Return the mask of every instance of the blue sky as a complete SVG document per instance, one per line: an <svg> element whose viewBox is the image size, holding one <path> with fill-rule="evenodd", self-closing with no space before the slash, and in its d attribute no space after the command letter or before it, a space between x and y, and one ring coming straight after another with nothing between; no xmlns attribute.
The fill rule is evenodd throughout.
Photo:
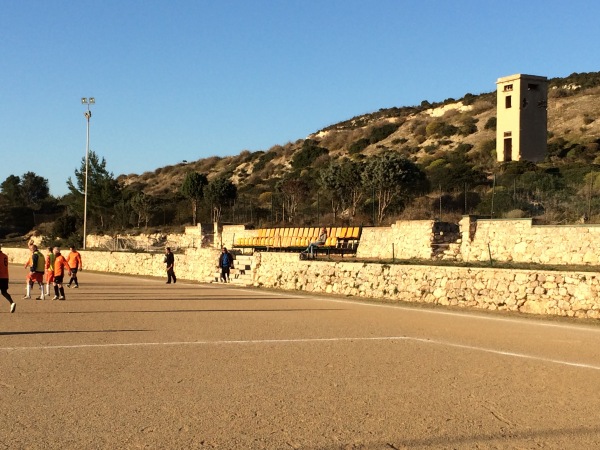
<svg viewBox="0 0 600 450"><path fill-rule="evenodd" d="M0 180L29 171L48 179L53 196L67 193L66 182L85 156L86 128L80 97L95 97L90 135L91 149L107 160L107 167L114 175L140 173L187 160L239 154L242 150L267 150L274 145L294 141L331 124L382 108L418 105L422 100L437 101L495 90L495 79L518 72L559 78L575 72L599 71L600 51L597 32L600 3L576 0L483 1L479 0L195 0L0 0Z"/></svg>

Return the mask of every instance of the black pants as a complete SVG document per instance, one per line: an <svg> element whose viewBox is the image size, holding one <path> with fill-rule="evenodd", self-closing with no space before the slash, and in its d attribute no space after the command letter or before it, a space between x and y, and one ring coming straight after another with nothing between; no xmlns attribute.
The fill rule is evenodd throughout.
<svg viewBox="0 0 600 450"><path fill-rule="evenodd" d="M230 270L229 266L225 267L222 267L221 270L221 278L222 278L224 282L228 282L230 278Z"/></svg>
<svg viewBox="0 0 600 450"><path fill-rule="evenodd" d="M176 276L173 268L167 270L167 275L168 279L167 283L171 283L172 280L174 284L175 282L176 284Z"/></svg>
<svg viewBox="0 0 600 450"><path fill-rule="evenodd" d="M71 268L71 276L70 280L68 284L70 286L74 281L76 287L77 285L78 287L78 282L77 275L78 269L76 268Z"/></svg>
<svg viewBox="0 0 600 450"><path fill-rule="evenodd" d="M9 284L8 279L0 279L0 291L2 296L5 297L12 305L13 301L12 298L8 292L8 288Z"/></svg>

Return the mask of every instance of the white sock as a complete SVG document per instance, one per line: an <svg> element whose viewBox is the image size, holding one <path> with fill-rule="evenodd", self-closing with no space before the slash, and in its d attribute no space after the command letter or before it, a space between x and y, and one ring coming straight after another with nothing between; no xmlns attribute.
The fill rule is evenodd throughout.
<svg viewBox="0 0 600 450"><path fill-rule="evenodd" d="M31 287L29 283L27 283L26 288L26 296L29 297L31 293Z"/></svg>
<svg viewBox="0 0 600 450"><path fill-rule="evenodd" d="M43 284L40 284L39 287L40 287L40 291L41 295L40 296L43 301L44 297L44 288Z"/></svg>

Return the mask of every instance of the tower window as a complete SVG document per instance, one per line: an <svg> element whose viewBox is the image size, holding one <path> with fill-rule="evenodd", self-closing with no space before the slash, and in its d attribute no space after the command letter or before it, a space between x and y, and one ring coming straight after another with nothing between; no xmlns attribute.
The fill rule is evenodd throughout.
<svg viewBox="0 0 600 450"><path fill-rule="evenodd" d="M530 90L537 91L539 86L537 85L539 84L529 83L528 86L528 90Z"/></svg>
<svg viewBox="0 0 600 450"><path fill-rule="evenodd" d="M513 89L513 85L511 84L507 84L509 85L505 85L503 89L505 92L510 91L514 90Z"/></svg>
<svg viewBox="0 0 600 450"><path fill-rule="evenodd" d="M507 108L507 109L512 107L512 101L511 96L506 96L505 99L505 108Z"/></svg>

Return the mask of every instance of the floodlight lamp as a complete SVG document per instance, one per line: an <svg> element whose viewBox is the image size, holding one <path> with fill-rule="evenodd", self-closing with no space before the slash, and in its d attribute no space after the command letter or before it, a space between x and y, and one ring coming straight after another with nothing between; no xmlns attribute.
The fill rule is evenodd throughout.
<svg viewBox="0 0 600 450"><path fill-rule="evenodd" d="M88 102L87 98L83 97L85 98L81 98L81 103L83 104L87 104Z"/></svg>
<svg viewBox="0 0 600 450"><path fill-rule="evenodd" d="M89 103L91 104L95 104L95 99L94 97L90 97L89 99Z"/></svg>

